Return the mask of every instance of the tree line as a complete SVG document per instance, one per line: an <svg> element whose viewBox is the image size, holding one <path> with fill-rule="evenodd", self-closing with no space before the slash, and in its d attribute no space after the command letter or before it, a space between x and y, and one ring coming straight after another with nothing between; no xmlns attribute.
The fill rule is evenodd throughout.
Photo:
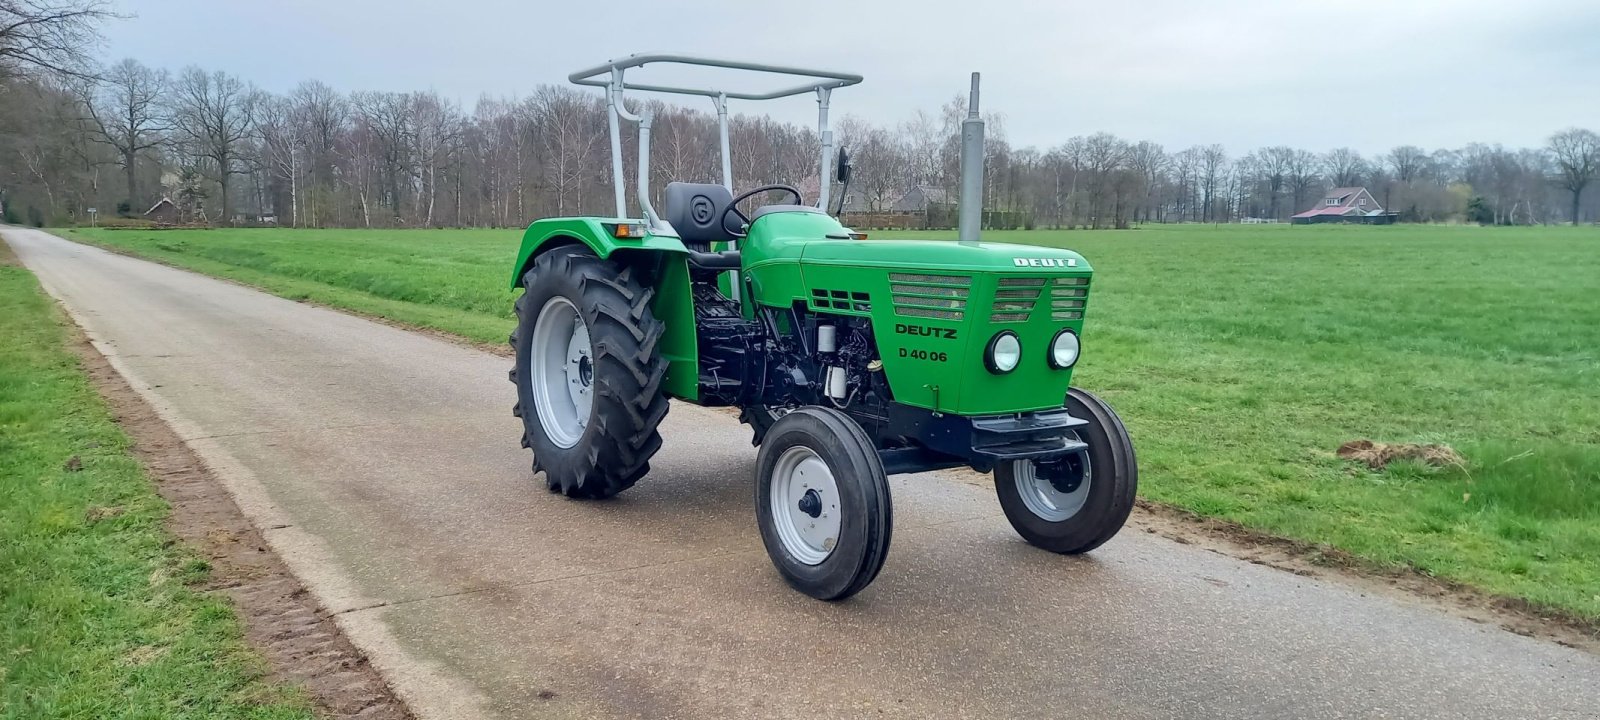
<svg viewBox="0 0 1600 720"><path fill-rule="evenodd" d="M222 224L269 222L296 227L520 226L540 216L613 214L605 107L599 92L541 84L523 98L481 98L469 110L433 92L344 92L310 80L283 94L269 93L234 75L190 66L174 73L127 59L100 69L86 64L81 42L104 10L93 0L0 0L0 203L11 222L87 222L87 209L137 218L163 197L173 201L183 221ZM1025 227L1104 228L1151 222L1230 222L1248 218L1282 220L1313 205L1329 187L1363 186L1403 221L1520 224L1592 221L1600 217L1600 201L1583 192L1600 172L1600 135L1582 128L1557 131L1542 148L1510 148L1484 143L1433 151L1406 144L1372 157L1344 147L1321 153L1284 146L1263 147L1236 157L1215 143L1178 150L1104 133L1073 137L1051 148L1013 147L998 116L989 118L985 203ZM887 213L911 188L952 203L958 192L960 122L966 112L959 96L935 111L920 111L892 127L848 117L836 128L837 141L851 149L855 167L847 211ZM735 188L775 182L815 187L818 138L814 128L738 114L729 123ZM721 177L716 120L710 111L639 98L656 113L651 172L655 193L671 180L717 182ZM39 7L88 9L40 39L19 38L5 23ZM634 133L624 132L627 178L635 177Z"/></svg>

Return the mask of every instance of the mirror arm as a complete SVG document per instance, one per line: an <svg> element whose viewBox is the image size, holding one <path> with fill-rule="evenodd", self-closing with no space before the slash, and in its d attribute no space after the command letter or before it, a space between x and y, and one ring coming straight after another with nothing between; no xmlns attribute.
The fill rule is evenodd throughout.
<svg viewBox="0 0 1600 720"><path fill-rule="evenodd" d="M836 218L841 217L844 205L848 197L849 184L853 174L853 168L849 160L849 154L842 144L837 150L836 169L837 177L841 184L839 199L835 210L832 214ZM822 209L827 210L826 204Z"/></svg>

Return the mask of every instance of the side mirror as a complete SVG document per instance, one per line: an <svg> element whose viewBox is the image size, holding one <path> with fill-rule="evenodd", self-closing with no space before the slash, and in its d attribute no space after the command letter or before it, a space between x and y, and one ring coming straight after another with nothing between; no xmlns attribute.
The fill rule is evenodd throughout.
<svg viewBox="0 0 1600 720"><path fill-rule="evenodd" d="M851 177L852 167L850 163L848 151L843 147L840 147L837 153L836 162L836 166L837 180L841 183L848 183Z"/></svg>

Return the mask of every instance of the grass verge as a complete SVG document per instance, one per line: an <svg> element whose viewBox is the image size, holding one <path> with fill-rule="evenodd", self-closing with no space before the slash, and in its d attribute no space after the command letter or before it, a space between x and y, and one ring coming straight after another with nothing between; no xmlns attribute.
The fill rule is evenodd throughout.
<svg viewBox="0 0 1600 720"><path fill-rule="evenodd" d="M314 718L311 702L300 692L269 681L265 662L242 640L241 627L227 602L196 589L208 574L208 563L175 545L162 523L169 510L130 451L130 444L66 346L69 331L30 273L16 265L0 242L0 372L0 718Z"/></svg>
<svg viewBox="0 0 1600 720"><path fill-rule="evenodd" d="M1257 531L1339 550L1373 567L1405 569L1525 602L1538 611L1600 628L1600 426L1600 234L1589 228L1315 227L1167 226L1131 232L989 232L987 239L1074 248L1090 259L1097 272L1077 381L1110 399L1130 427L1140 454L1143 498ZM510 230L269 230L65 231L67 237L262 287L278 294L453 333L480 342L501 343L511 326L509 273L521 233ZM1375 471L1334 457L1341 443L1364 438L1387 442L1446 443L1467 460L1444 469L1403 462Z"/></svg>

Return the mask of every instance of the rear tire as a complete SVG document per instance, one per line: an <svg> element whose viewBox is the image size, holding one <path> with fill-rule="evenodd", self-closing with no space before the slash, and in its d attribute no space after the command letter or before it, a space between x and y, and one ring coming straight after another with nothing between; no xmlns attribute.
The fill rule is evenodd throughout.
<svg viewBox="0 0 1600 720"><path fill-rule="evenodd" d="M874 444L854 421L835 409L809 405L775 419L758 453L755 495L758 525L767 553L786 582L802 593L824 601L843 600L861 591L876 578L886 558L892 534L892 504L887 479Z"/></svg>
<svg viewBox="0 0 1600 720"><path fill-rule="evenodd" d="M560 247L539 255L523 278L524 293L515 302L518 326L509 339L517 357L510 375L519 396L513 413L524 420L523 446L534 450L533 471L544 472L548 489L574 499L608 498L632 486L649 471L648 461L662 445L657 428L670 406L661 384L668 367L658 348L665 327L650 311L654 290L641 284L631 268L603 260L582 248Z"/></svg>
<svg viewBox="0 0 1600 720"><path fill-rule="evenodd" d="M1109 540L1122 528L1133 507L1137 486L1137 465L1133 447L1123 423L1107 403L1091 393L1073 387L1068 393L1066 406L1073 417L1088 420L1090 424L1076 429L1077 437L1089 446L1084 454L1067 462L1075 469L1074 480L1052 482L1038 474L1038 465L1029 459L997 464L994 475L998 499L1013 528L1029 543L1056 553L1073 554L1088 552Z"/></svg>

